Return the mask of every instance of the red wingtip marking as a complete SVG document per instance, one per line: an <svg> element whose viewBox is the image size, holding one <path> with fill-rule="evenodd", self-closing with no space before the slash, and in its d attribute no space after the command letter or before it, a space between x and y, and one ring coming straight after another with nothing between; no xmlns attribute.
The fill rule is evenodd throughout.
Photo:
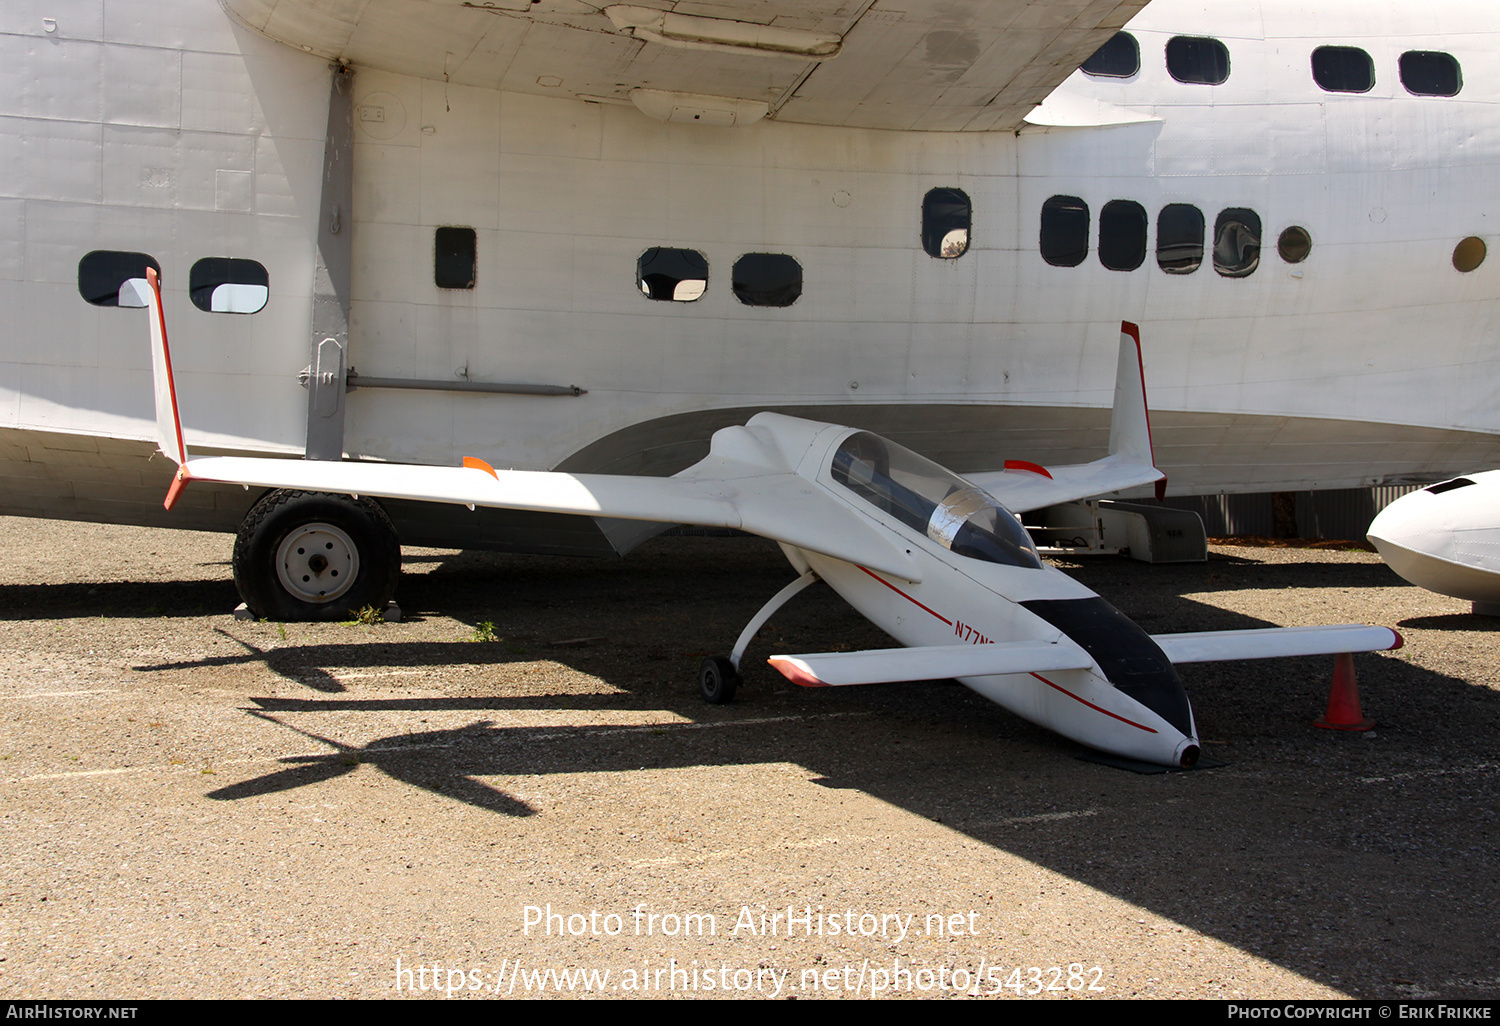
<svg viewBox="0 0 1500 1026"><path fill-rule="evenodd" d="M185 489L187 482L192 479L185 467L179 467L177 472L173 479L168 492L164 500L164 508L170 512Z"/></svg>
<svg viewBox="0 0 1500 1026"><path fill-rule="evenodd" d="M1164 475L1163 477L1157 480L1155 484L1155 496L1158 502L1165 499L1168 480Z"/></svg>
<svg viewBox="0 0 1500 1026"><path fill-rule="evenodd" d="M1386 650L1394 650L1402 648L1404 645L1404 637L1398 632L1391 628L1391 632L1395 639L1395 642Z"/></svg>
<svg viewBox="0 0 1500 1026"><path fill-rule="evenodd" d="M802 687L826 687L830 685L809 674L788 660L782 657L773 656L768 659L768 663L792 682Z"/></svg>
<svg viewBox="0 0 1500 1026"><path fill-rule="evenodd" d="M146 277L155 297L155 311L162 340L163 358L172 413L176 455L168 454L179 466L187 462L187 457L176 393L165 323L159 276L155 268L148 266L146 270ZM167 503L168 510L175 501L173 493L169 492Z"/></svg>
<svg viewBox="0 0 1500 1026"><path fill-rule="evenodd" d="M474 457L465 456L462 461L462 467L484 471L497 480L498 476L494 468L484 460Z"/></svg>
<svg viewBox="0 0 1500 1026"><path fill-rule="evenodd" d="M1053 475L1044 467L1032 462L1021 460L1005 460L1003 469L1007 471L1012 470L1017 470L1035 473L1052 479Z"/></svg>
<svg viewBox="0 0 1500 1026"><path fill-rule="evenodd" d="M1140 340L1139 326L1134 323L1122 320L1121 327L1122 332L1132 337L1139 346Z"/></svg>

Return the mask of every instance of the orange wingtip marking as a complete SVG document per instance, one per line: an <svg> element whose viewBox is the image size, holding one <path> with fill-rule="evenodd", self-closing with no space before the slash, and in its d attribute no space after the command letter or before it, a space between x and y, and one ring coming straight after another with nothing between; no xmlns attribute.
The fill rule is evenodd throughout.
<svg viewBox="0 0 1500 1026"><path fill-rule="evenodd" d="M170 512L185 489L187 482L192 479L185 467L179 467L174 477L164 501L164 508Z"/></svg>
<svg viewBox="0 0 1500 1026"><path fill-rule="evenodd" d="M480 470L487 473L498 480L498 476L494 468L484 460L474 457L469 457L465 456L462 461L463 467L467 468Z"/></svg>
<svg viewBox="0 0 1500 1026"><path fill-rule="evenodd" d="M1007 471L1016 470L1031 472L1044 476L1049 479L1053 477L1045 467L1032 462L1021 460L1005 460L1003 469Z"/></svg>
<svg viewBox="0 0 1500 1026"><path fill-rule="evenodd" d="M773 656L768 659L768 663L788 679L799 686L810 687L825 687L830 686L804 670L789 660L782 657Z"/></svg>

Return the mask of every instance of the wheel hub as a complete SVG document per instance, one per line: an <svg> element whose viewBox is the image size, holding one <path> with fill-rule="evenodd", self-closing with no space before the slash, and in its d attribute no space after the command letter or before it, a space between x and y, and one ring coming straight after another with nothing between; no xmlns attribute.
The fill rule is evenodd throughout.
<svg viewBox="0 0 1500 1026"><path fill-rule="evenodd" d="M357 547L346 532L329 523L309 523L297 527L284 538L277 550L276 570L279 581L288 593L303 601L319 604L337 600L352 588L359 571L359 557Z"/></svg>

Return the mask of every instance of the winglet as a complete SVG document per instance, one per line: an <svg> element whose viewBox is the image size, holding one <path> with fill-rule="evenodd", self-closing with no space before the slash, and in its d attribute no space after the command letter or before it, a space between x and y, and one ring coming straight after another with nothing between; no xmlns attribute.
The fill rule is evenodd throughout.
<svg viewBox="0 0 1500 1026"><path fill-rule="evenodd" d="M145 288L136 287L147 307L150 327L158 445L162 453L175 462L179 468L164 502L165 509L172 509L190 477L184 466L188 459L182 431L164 319L159 277L155 269L147 267Z"/></svg>
<svg viewBox="0 0 1500 1026"><path fill-rule="evenodd" d="M1122 322L1109 449L1111 455L1121 454L1131 461L1155 466L1146 397L1139 327L1132 322Z"/></svg>
<svg viewBox="0 0 1500 1026"><path fill-rule="evenodd" d="M1145 387L1145 379L1139 327L1134 323L1122 321L1109 449L1110 455L1121 455L1125 461L1155 467L1154 452ZM1156 481L1155 490L1158 501L1164 497L1167 480L1164 476Z"/></svg>

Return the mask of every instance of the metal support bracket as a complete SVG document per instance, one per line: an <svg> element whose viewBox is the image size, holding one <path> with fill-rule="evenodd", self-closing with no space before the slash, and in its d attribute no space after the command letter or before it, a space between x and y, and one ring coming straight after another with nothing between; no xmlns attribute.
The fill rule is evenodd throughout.
<svg viewBox="0 0 1500 1026"><path fill-rule="evenodd" d="M332 68L321 200L319 216L311 330L311 356L306 379L308 390L306 459L341 460L343 452L346 377L352 267L352 233L349 229L353 187L353 71L345 64Z"/></svg>

